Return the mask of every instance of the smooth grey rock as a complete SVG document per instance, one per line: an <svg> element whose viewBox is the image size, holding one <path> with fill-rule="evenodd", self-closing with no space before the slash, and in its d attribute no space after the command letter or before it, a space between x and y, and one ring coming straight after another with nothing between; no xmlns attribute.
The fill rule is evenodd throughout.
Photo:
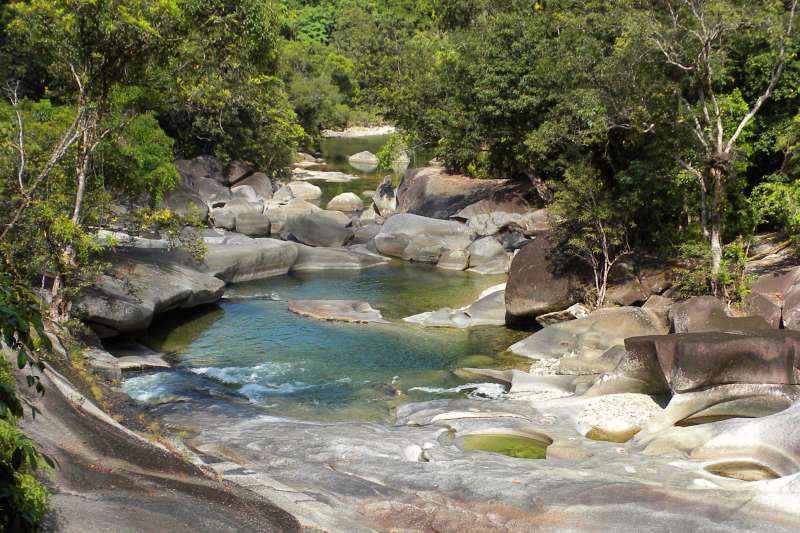
<svg viewBox="0 0 800 533"><path fill-rule="evenodd" d="M175 161L175 166L183 177L191 180L197 178L209 178L222 184L226 184L226 177L223 171L223 165L218 159L212 156L200 156L192 159L180 159Z"/></svg>
<svg viewBox="0 0 800 533"><path fill-rule="evenodd" d="M327 211L321 210L305 214L292 215L287 220L281 235L290 236L300 242L311 246L340 247L347 243L352 238L354 231L346 226L351 222L349 218L338 211Z"/></svg>
<svg viewBox="0 0 800 533"><path fill-rule="evenodd" d="M241 214L248 213L260 213L263 209L263 204L250 202L242 199L236 198L225 203L224 206L212 209L210 213L210 219L215 227L231 230L235 230L237 217Z"/></svg>
<svg viewBox="0 0 800 533"><path fill-rule="evenodd" d="M568 321L587 317L591 312L589 308L583 304L577 303L564 310L538 316L535 321L543 327L549 326Z"/></svg>
<svg viewBox="0 0 800 533"><path fill-rule="evenodd" d="M296 248L293 244L273 239L258 238L249 240L241 244L209 245L203 264L205 270L220 279L228 283L234 283L267 278L287 274L296 261L298 253Z"/></svg>
<svg viewBox="0 0 800 533"><path fill-rule="evenodd" d="M292 272L299 272L341 270L360 270L388 264L386 259L376 255L363 253L344 248L329 248L308 246L300 243L291 243L296 246L298 253L297 259L291 269Z"/></svg>
<svg viewBox="0 0 800 533"><path fill-rule="evenodd" d="M506 273L510 265L510 258L500 243L493 237L488 236L478 239L471 244L468 249L469 255L469 270L473 272L484 274L499 274Z"/></svg>
<svg viewBox="0 0 800 533"><path fill-rule="evenodd" d="M404 321L428 327L437 327L466 328L480 326L501 326L505 324L504 284L487 290L473 303L463 308L454 310L449 308L444 308L434 311L422 313L404 318Z"/></svg>
<svg viewBox="0 0 800 533"><path fill-rule="evenodd" d="M671 322L669 316L670 311L674 303L674 300L660 295L651 295L642 307L646 311L656 318L666 331L671 328Z"/></svg>
<svg viewBox="0 0 800 533"><path fill-rule="evenodd" d="M290 311L305 316L325 320L361 323L388 323L381 315L380 311L371 307L367 302L347 300L289 300L288 305Z"/></svg>
<svg viewBox="0 0 800 533"><path fill-rule="evenodd" d="M364 151L351 155L348 159L349 164L355 168L364 172L371 172L377 169L379 162L377 156L368 151Z"/></svg>
<svg viewBox="0 0 800 533"><path fill-rule="evenodd" d="M260 212L246 212L238 214L235 221L236 232L252 237L268 237L270 234L270 221L268 217Z"/></svg>
<svg viewBox="0 0 800 533"><path fill-rule="evenodd" d="M506 304L509 315L515 322L531 321L537 316L562 310L578 302L573 281L569 276L555 274L550 259L551 244L547 234L542 234L521 248L514 258L510 266L506 296Z"/></svg>
<svg viewBox="0 0 800 533"><path fill-rule="evenodd" d="M699 296L674 304L670 310L669 314L675 333L726 332L748 332L772 329L762 317L731 317L727 312L726 306L722 301L710 296Z"/></svg>
<svg viewBox="0 0 800 533"><path fill-rule="evenodd" d="M231 194L233 198L240 198L245 200L249 202L257 202L261 199L253 187L248 185L240 184L231 188Z"/></svg>
<svg viewBox="0 0 800 533"><path fill-rule="evenodd" d="M320 188L312 184L302 181L292 181L275 193L274 198L280 200L289 200L293 198L297 198L307 201L311 201L318 200L322 196L322 192ZM291 194L286 193L287 189Z"/></svg>
<svg viewBox="0 0 800 533"><path fill-rule="evenodd" d="M166 261L160 264L148 262L125 254L118 254L112 258L112 268L109 274L102 276L99 281L81 293L72 305L74 314L90 324L99 324L122 333L141 333L147 329L155 315L178 308L188 308L219 301L224 291L224 283L214 277L185 266Z"/></svg>
<svg viewBox="0 0 800 533"><path fill-rule="evenodd" d="M329 201L326 208L329 210L333 210L350 213L360 211L364 208L364 204L359 196L351 192L346 192L336 196Z"/></svg>
<svg viewBox="0 0 800 533"><path fill-rule="evenodd" d="M508 348L513 353L534 359L560 359L559 367L563 370L568 370L572 373L597 373L609 370L608 363L602 356L611 347L624 344L626 338L634 336L662 334L666 332L650 314L640 308L630 307L602 309L595 311L584 318L560 323L547 327Z"/></svg>
<svg viewBox="0 0 800 533"><path fill-rule="evenodd" d="M278 202L273 200L267 203L265 213L271 224L271 232L273 235L282 233L287 220L291 217L313 213L321 210L318 206L300 199L291 199L286 204Z"/></svg>
<svg viewBox="0 0 800 533"><path fill-rule="evenodd" d="M437 264L437 267L448 270L453 270L462 271L467 269L469 265L470 255L467 250L456 250L452 251L446 251L441 255Z"/></svg>
<svg viewBox="0 0 800 533"><path fill-rule="evenodd" d="M236 184L248 176L255 172L255 167L250 163L238 160L234 160L229 163L227 174L227 181L231 184Z"/></svg>
<svg viewBox="0 0 800 533"><path fill-rule="evenodd" d="M407 260L432 263L437 263L444 252L459 250L466 250L472 241L473 235L464 225L456 222L432 219L410 214L396 214L389 218L382 227L381 231L375 238L375 244L378 251L385 255L401 258Z"/></svg>
<svg viewBox="0 0 800 533"><path fill-rule="evenodd" d="M262 198L267 200L272 198L274 190L273 185L269 177L265 173L257 172L249 176L238 181L237 186L245 185L251 187L259 198Z"/></svg>

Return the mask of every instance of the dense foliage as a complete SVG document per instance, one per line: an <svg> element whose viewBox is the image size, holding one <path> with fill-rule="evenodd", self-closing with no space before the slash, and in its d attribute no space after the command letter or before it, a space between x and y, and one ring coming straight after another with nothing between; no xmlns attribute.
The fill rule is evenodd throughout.
<svg viewBox="0 0 800 533"><path fill-rule="evenodd" d="M49 347L49 341L45 334L38 304L29 289L16 281L6 265L0 264L0 338L7 349L0 353L0 531L30 532L38 530L46 512L49 494L36 476L36 472L43 463L53 466L52 460L38 452L31 441L16 428L16 423L23 415L23 402L17 392L16 380L11 371L11 365L5 358L6 352L15 352L17 363L20 369L37 366L38 360L35 352ZM35 386L38 392L43 394L44 390L36 375L32 373L27 376L28 386ZM30 413L35 416L35 408Z"/></svg>

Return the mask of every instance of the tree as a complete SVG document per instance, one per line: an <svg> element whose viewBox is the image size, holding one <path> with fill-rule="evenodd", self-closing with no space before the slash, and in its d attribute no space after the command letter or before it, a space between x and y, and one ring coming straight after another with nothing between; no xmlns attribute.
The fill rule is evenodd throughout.
<svg viewBox="0 0 800 533"><path fill-rule="evenodd" d="M725 214L726 188L736 175L737 150L757 117L780 83L789 56L793 51L797 0L792 0L787 7L783 1L758 3L727 1L684 0L678 1L655 2L644 7L646 24L642 25L667 66L669 75L674 81L673 90L680 112L671 128L688 127L695 143L681 155L680 163L696 176L700 193L701 223L703 234L711 245L711 271L716 274L721 266L723 251L722 234ZM757 51L747 62L749 76L760 81L761 88L745 86L742 79L733 75L742 49ZM748 91L753 96L749 103L744 102Z"/></svg>
<svg viewBox="0 0 800 533"><path fill-rule="evenodd" d="M53 319L67 318L69 302L64 290L69 283L69 273L79 273L78 256L86 258L92 251L91 239L82 229L85 217L85 204L93 170L93 160L100 145L134 119L138 113L135 100L124 88L137 85L144 77L148 68L168 50L167 44L179 12L173 0L68 0L60 2L49 0L10 3L5 14L8 20L3 32L9 46L17 51L20 62L30 59L34 64L43 65L58 99L71 104L75 119L68 123L39 168L33 169L26 150L26 133L18 83L11 86L10 99L16 120L15 145L18 156L13 173L18 177L14 215L3 230L0 241L7 242L20 217L38 199L34 195L41 184L48 182L68 154L72 161L72 169L59 168L61 177L69 176L74 181L70 188L74 198L67 214L61 201L50 203L45 236L51 248L53 281L51 291ZM68 193L69 189L61 188L58 193ZM35 210L40 216L48 210Z"/></svg>
<svg viewBox="0 0 800 533"><path fill-rule="evenodd" d="M594 305L599 308L604 304L610 274L619 260L631 253L627 232L629 221L625 218L626 210L630 208L625 199L614 195L604 184L591 167L585 165L568 170L563 180L556 185L554 198L549 208L550 226L553 238L558 244L555 248L556 253L576 258L591 269L594 288Z"/></svg>

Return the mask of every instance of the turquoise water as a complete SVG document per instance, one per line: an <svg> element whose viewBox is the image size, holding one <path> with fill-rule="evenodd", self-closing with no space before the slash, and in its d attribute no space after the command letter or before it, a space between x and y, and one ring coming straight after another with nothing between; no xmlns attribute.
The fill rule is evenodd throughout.
<svg viewBox="0 0 800 533"><path fill-rule="evenodd" d="M402 263L365 271L285 276L231 287L220 307L158 322L145 340L151 347L175 354L175 370L129 376L122 387L133 399L152 404L177 401L246 403L275 416L320 420L389 420L393 409L404 402L457 396L488 397L503 392L497 384L464 382L451 371L469 364L468 356L485 355L493 359L523 335L498 326L461 330L421 327L397 321L405 316L445 306L457 307L469 303L485 288L505 280L501 279ZM334 323L298 316L287 310L287 299L351 299L367 301L393 323L388 325Z"/></svg>

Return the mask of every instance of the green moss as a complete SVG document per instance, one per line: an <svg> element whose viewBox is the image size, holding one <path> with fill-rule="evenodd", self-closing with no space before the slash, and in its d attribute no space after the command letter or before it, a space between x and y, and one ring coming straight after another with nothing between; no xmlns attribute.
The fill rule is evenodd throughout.
<svg viewBox="0 0 800 533"><path fill-rule="evenodd" d="M515 435L481 434L477 435L468 435L459 439L459 447L464 450L472 451L472 450L496 453L518 458L537 459L544 459L550 442L523 436Z"/></svg>

